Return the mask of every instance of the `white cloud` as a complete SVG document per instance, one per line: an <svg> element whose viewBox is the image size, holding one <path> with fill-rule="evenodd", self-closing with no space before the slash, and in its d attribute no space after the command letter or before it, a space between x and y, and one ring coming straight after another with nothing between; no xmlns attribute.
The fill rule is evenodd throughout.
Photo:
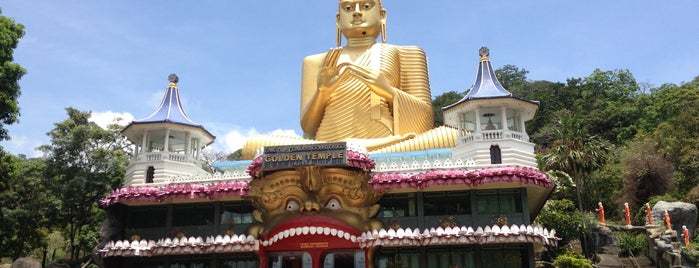
<svg viewBox="0 0 699 268"><path fill-rule="evenodd" d="M43 152L36 149L36 148L44 144L39 140L33 140L26 136L12 136L10 140L2 142L7 144L6 150L14 154L22 154L26 155L26 157L30 158L39 157L43 156Z"/></svg>
<svg viewBox="0 0 699 268"><path fill-rule="evenodd" d="M115 123L120 125L125 126L129 123L134 120L134 116L127 112L123 113L112 112L110 109L109 111L99 112L92 112L90 119L90 121L94 122L101 127L106 129L109 124L113 124Z"/></svg>
<svg viewBox="0 0 699 268"><path fill-rule="evenodd" d="M287 129L278 129L268 132L264 133L260 133L254 128L249 128L246 130L242 130L235 129L227 131L223 136L218 138L212 146L214 150L218 150L229 153L235 152L237 150L242 148L245 142L249 137L262 134L271 135L277 135L295 137L301 137L295 130Z"/></svg>

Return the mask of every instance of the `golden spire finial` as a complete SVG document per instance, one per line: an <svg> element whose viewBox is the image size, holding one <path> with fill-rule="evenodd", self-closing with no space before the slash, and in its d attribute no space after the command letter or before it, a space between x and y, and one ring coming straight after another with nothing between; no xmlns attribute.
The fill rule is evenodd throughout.
<svg viewBox="0 0 699 268"><path fill-rule="evenodd" d="M173 73L168 76L169 86L170 87L176 87L179 80L178 76L177 75Z"/></svg>
<svg viewBox="0 0 699 268"><path fill-rule="evenodd" d="M489 49L486 47L481 47L479 50L480 61L489 61Z"/></svg>

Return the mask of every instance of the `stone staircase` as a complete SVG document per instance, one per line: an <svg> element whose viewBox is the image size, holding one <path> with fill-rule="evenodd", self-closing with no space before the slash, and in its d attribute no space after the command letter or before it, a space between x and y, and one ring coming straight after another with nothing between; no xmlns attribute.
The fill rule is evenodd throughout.
<svg viewBox="0 0 699 268"><path fill-rule="evenodd" d="M646 256L635 256L635 258L625 257L619 257L620 251L616 237L614 237L612 230L607 226L602 225L592 228L593 241L595 248L595 256L593 260L596 267L615 268L633 267L642 268L653 268L657 266Z"/></svg>

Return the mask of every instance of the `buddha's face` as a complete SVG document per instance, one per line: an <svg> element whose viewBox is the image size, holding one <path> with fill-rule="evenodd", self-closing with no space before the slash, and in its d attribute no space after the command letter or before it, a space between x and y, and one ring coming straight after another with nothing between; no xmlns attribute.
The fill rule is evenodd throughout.
<svg viewBox="0 0 699 268"><path fill-rule="evenodd" d="M377 37L380 33L381 23L385 23L386 13L378 3L376 0L341 0L339 4L339 10L337 16L337 24L346 38Z"/></svg>
<svg viewBox="0 0 699 268"><path fill-rule="evenodd" d="M250 194L251 200L258 210L255 215L262 224L258 234L269 237L283 231L299 227L326 227L339 231L357 234L374 228L376 219L371 219L378 211L379 205L375 204L380 197L381 193L371 189L368 183L368 176L365 172L353 169L337 168L301 167L293 170L277 171L273 173L252 181L250 185Z"/></svg>

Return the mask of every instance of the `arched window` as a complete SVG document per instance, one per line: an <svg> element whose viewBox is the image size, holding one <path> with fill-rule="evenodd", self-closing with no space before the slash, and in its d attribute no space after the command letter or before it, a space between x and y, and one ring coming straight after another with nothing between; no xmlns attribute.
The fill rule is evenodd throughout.
<svg viewBox="0 0 699 268"><path fill-rule="evenodd" d="M146 183L153 183L154 181L154 176L155 170L153 166L149 166L147 169L146 174Z"/></svg>
<svg viewBox="0 0 699 268"><path fill-rule="evenodd" d="M502 160L501 151L498 145L491 145L490 150L490 154L491 164L502 164Z"/></svg>

